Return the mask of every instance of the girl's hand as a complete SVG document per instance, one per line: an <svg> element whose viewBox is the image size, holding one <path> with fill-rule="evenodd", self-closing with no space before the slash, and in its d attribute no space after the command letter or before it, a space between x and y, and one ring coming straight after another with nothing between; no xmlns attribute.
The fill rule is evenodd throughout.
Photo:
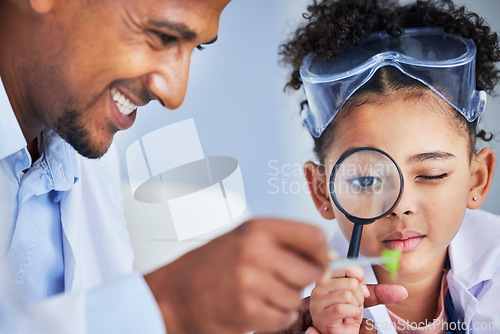
<svg viewBox="0 0 500 334"><path fill-rule="evenodd" d="M310 309L314 328L323 334L358 334L360 330L360 326L363 319L364 299L370 295L364 279L364 272L362 268L358 266L354 266L349 268L331 272L330 278L318 284L311 294Z"/></svg>

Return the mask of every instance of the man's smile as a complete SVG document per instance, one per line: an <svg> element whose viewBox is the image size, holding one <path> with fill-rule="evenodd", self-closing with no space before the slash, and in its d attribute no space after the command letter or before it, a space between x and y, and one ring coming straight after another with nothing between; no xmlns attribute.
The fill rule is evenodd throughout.
<svg viewBox="0 0 500 334"><path fill-rule="evenodd" d="M127 116L135 110L138 107L129 100L126 96L119 91L116 87L112 86L111 88L110 86L110 93L121 114Z"/></svg>
<svg viewBox="0 0 500 334"><path fill-rule="evenodd" d="M132 102L124 93L114 86L110 86L109 90L110 98L109 100L111 112L111 119L114 124L117 130L124 130L130 128L133 124L135 120L136 116L137 105Z"/></svg>

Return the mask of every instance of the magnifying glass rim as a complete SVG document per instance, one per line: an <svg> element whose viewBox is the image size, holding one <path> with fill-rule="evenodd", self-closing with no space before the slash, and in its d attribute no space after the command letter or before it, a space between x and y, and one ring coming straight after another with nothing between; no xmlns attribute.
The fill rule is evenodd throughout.
<svg viewBox="0 0 500 334"><path fill-rule="evenodd" d="M381 218L392 212L399 202L401 198L403 192L404 184L404 179L401 171L399 166L393 158L386 152L380 149L373 147L358 147L349 150L343 153L337 161L332 169L329 182L330 193L333 201L337 208L351 221L356 224L370 224L376 220ZM334 183L335 176L339 168L343 161L355 153L364 150L368 150L375 151L384 155L390 159L396 167L399 175L401 187L395 202L387 211L380 215L372 218L363 218L354 216L346 211L340 204L337 198L333 187Z"/></svg>

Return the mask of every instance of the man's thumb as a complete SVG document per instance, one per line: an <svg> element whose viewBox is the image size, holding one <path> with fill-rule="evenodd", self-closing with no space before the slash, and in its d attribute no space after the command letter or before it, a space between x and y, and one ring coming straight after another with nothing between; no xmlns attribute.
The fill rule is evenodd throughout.
<svg viewBox="0 0 500 334"><path fill-rule="evenodd" d="M363 319L361 324L359 334L377 334L377 330L374 322L370 320L366 319Z"/></svg>
<svg viewBox="0 0 500 334"><path fill-rule="evenodd" d="M306 334L320 334L320 332L316 329L314 327L310 327L303 333Z"/></svg>
<svg viewBox="0 0 500 334"><path fill-rule="evenodd" d="M404 300L408 297L408 293L406 289L401 285L389 284L379 284L375 285L366 285L370 293L369 297L365 298L364 307L369 307L374 306L380 304L391 304L400 302Z"/></svg>

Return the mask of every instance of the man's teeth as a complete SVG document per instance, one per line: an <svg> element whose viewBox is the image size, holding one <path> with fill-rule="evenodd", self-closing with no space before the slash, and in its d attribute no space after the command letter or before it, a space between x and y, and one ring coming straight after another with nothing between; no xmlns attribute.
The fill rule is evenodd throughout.
<svg viewBox="0 0 500 334"><path fill-rule="evenodd" d="M111 87L110 90L111 95L120 112L121 113L126 116L128 115L137 108L137 106L133 104L130 100L118 91L115 87Z"/></svg>

